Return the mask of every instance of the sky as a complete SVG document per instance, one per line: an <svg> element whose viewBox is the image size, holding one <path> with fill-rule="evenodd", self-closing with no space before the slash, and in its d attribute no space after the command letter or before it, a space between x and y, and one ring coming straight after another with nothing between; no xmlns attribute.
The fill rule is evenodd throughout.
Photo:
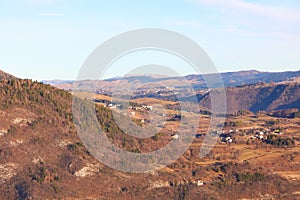
<svg viewBox="0 0 300 200"><path fill-rule="evenodd" d="M113 36L132 30L144 28L158 28L172 30L184 35L198 43L207 53L213 61L218 71L223 72L255 69L262 71L299 71L300 61L300 1L295 0L195 0L46 0L0 0L0 69L21 78L30 78L36 80L51 80L56 79L75 80L82 65L94 49ZM125 74L138 65L155 64L169 65L181 74L187 74L194 73L193 69L187 63L172 56L157 52L144 51L118 61L107 70L106 78Z"/></svg>

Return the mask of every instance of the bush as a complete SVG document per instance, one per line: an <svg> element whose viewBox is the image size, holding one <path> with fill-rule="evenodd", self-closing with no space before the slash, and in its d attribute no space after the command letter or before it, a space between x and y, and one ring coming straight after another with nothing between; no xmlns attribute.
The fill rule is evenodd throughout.
<svg viewBox="0 0 300 200"><path fill-rule="evenodd" d="M32 179L33 180L35 180L39 183L43 183L47 175L47 168L43 166L39 168L36 173L33 174Z"/></svg>
<svg viewBox="0 0 300 200"><path fill-rule="evenodd" d="M275 125L276 122L273 120L268 120L270 121L266 121L265 124L267 126L271 126Z"/></svg>
<svg viewBox="0 0 300 200"><path fill-rule="evenodd" d="M68 147L68 150L72 151L76 151L81 147L83 147L83 144L79 142L73 144L69 144L67 147Z"/></svg>
<svg viewBox="0 0 300 200"><path fill-rule="evenodd" d="M264 174L257 172L254 174L252 174L249 172L245 173L238 173L235 175L236 177L237 182L251 182L264 181L266 177Z"/></svg>
<svg viewBox="0 0 300 200"><path fill-rule="evenodd" d="M151 140L158 141L158 135L156 133L155 135L150 138L153 139Z"/></svg>
<svg viewBox="0 0 300 200"><path fill-rule="evenodd" d="M275 135L268 135L267 138L266 143L269 144L270 144L274 146L280 147L287 146L292 146L296 143L295 142L293 138L282 138Z"/></svg>
<svg viewBox="0 0 300 200"><path fill-rule="evenodd" d="M16 127L11 125L9 129L8 128L8 133L12 134L17 132L17 128Z"/></svg>
<svg viewBox="0 0 300 200"><path fill-rule="evenodd" d="M293 118L300 118L300 111L296 112L293 114Z"/></svg>
<svg viewBox="0 0 300 200"><path fill-rule="evenodd" d="M134 153L141 153L141 151L137 148L135 149L131 149L130 151Z"/></svg>

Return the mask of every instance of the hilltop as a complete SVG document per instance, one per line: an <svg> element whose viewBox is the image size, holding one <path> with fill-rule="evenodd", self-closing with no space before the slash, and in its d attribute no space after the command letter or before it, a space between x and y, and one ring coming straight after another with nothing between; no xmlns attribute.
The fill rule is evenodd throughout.
<svg viewBox="0 0 300 200"><path fill-rule="evenodd" d="M4 72L1 70L0 71L0 80L7 79L16 79L16 77L14 77L14 76Z"/></svg>

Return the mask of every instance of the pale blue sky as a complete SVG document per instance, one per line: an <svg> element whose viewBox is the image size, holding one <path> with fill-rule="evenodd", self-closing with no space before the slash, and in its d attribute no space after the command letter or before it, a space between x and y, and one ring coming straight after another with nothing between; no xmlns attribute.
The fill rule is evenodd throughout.
<svg viewBox="0 0 300 200"><path fill-rule="evenodd" d="M0 23L1 27L0 36L0 69L6 71L22 78L30 78L39 80L50 79L75 79L83 62L94 49L104 41L117 34L139 28L164 28L176 31L189 37L201 45L212 59L220 72L253 69L265 71L299 70L300 62L300 1L296 0L196 0L11 0L0 0ZM174 63L171 58L174 69L186 74L194 72L181 63ZM116 65L107 76L117 76L130 70L123 67L121 71ZM159 64L159 60L164 56L153 56L153 62ZM150 64L152 55L145 56L145 64ZM123 65L128 67L131 63L127 60Z"/></svg>

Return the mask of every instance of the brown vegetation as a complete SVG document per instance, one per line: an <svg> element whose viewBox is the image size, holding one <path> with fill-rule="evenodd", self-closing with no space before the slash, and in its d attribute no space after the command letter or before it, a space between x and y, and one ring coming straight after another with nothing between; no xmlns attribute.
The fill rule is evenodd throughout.
<svg viewBox="0 0 300 200"><path fill-rule="evenodd" d="M295 199L299 198L300 166L299 142L300 118L279 118L265 114L256 115L245 111L231 117L227 120L225 130L240 129L231 136L236 140L231 144L218 142L206 158L199 159L199 151L203 138L197 138L183 156L166 167L156 172L151 172L143 174L133 174L120 172L103 165L92 156L82 143L76 133L71 109L72 97L68 92L30 80L5 80L0 81L0 199L242 199ZM111 110L100 106L96 106L96 111L99 122L112 142L122 148L136 153L152 151L163 146L170 141L170 136L181 120L170 121L160 133L148 139L139 139L129 136L120 130L114 121ZM267 138L267 142L254 139L247 143L248 138L254 134L256 129L267 128L274 129L280 127L285 134ZM209 115L201 115L201 122L199 132L207 132ZM294 86L282 86L283 90L298 89ZM197 187L196 180L201 180L206 184ZM287 96L287 102L292 102L292 98L287 93L281 97Z"/></svg>

